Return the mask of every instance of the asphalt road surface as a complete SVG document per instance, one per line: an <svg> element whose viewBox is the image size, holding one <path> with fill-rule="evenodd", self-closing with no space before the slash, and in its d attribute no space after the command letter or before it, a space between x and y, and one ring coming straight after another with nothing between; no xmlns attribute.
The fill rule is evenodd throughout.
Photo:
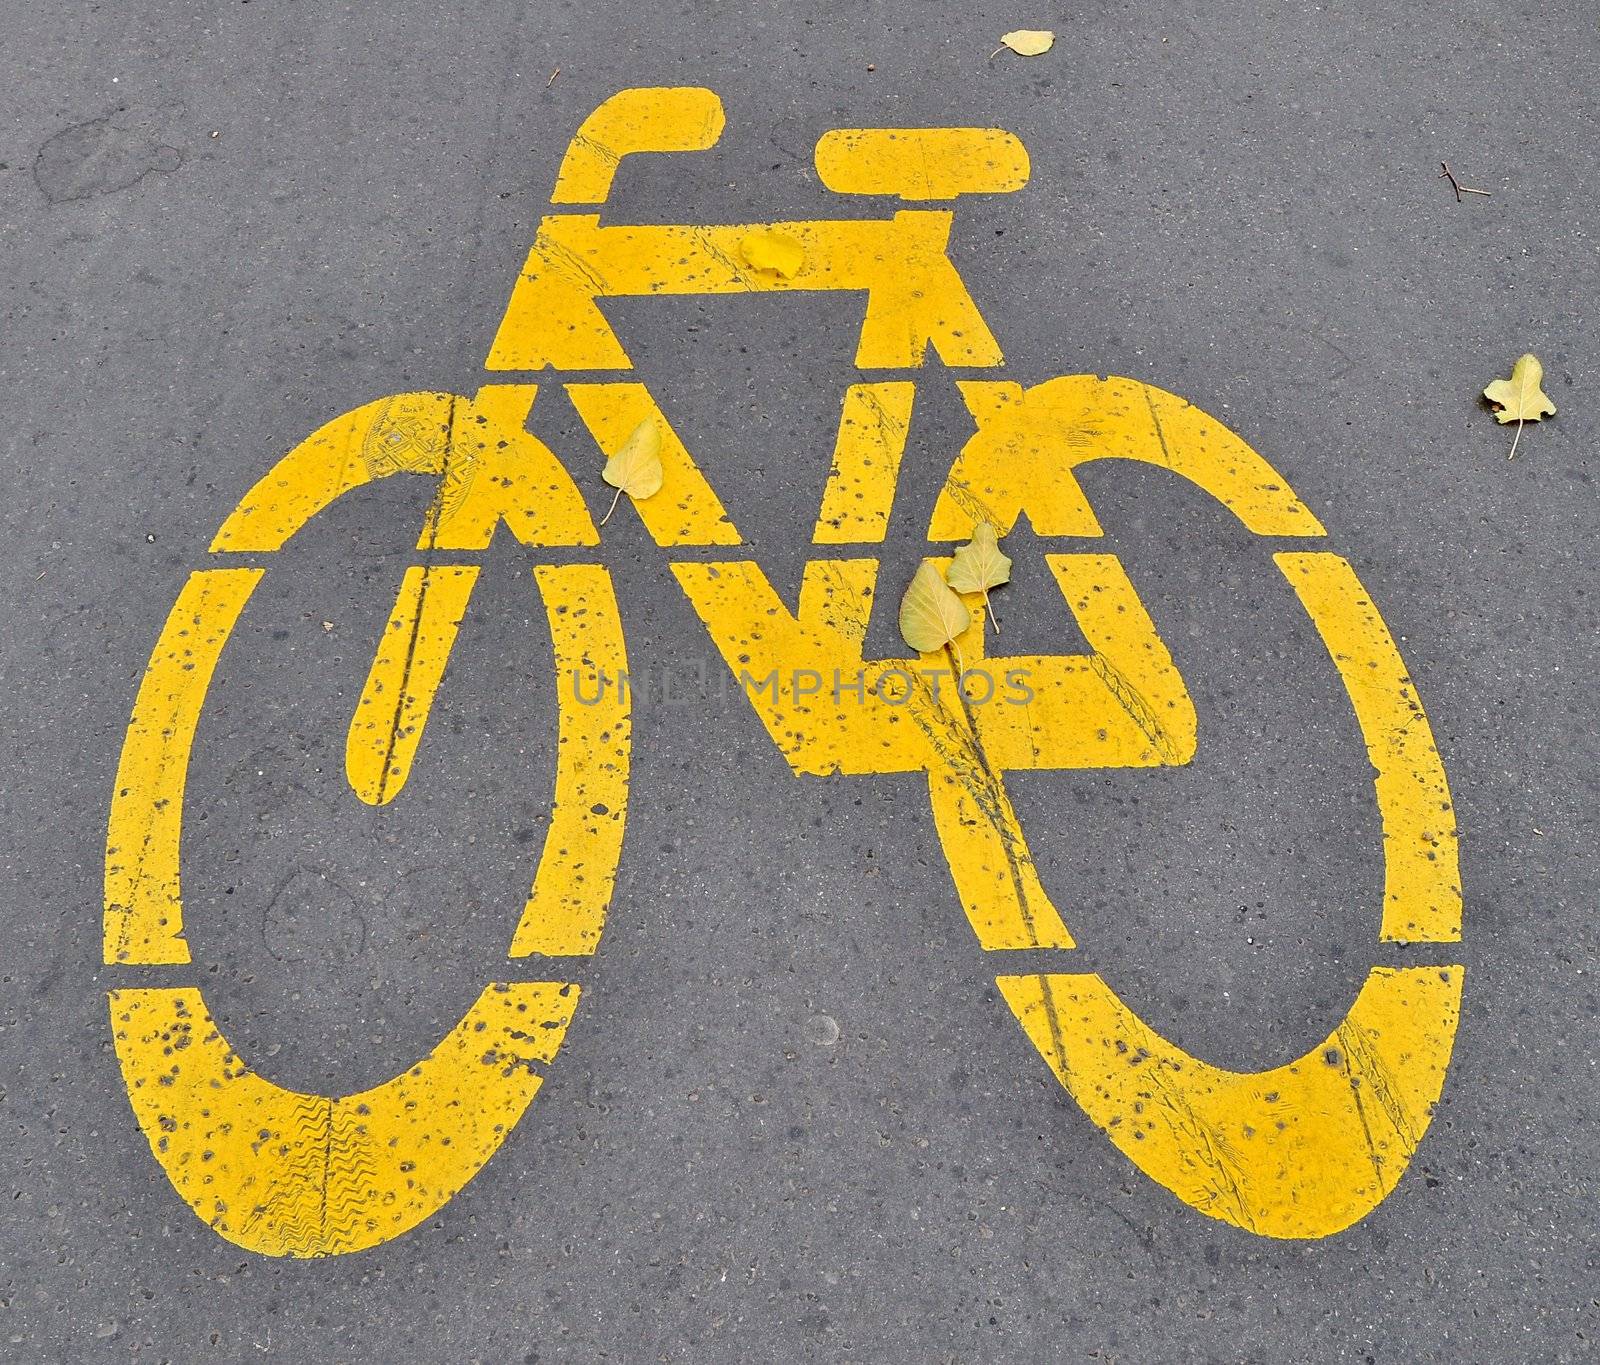
<svg viewBox="0 0 1600 1365"><path fill-rule="evenodd" d="M1600 432L1598 24L1579 2L1268 5L612 4L8 3L0 100L0 439L4 440L0 948L0 1356L21 1361L1582 1360L1600 1332L1596 1239L1595 441ZM390 394L542 380L531 428L570 468L596 520L609 500L596 447L555 375L485 375L484 362L574 130L619 89L709 86L727 110L715 149L622 161L603 221L705 224L883 217L885 202L825 190L811 149L830 128L1008 128L1032 156L1026 189L957 200L949 254L1007 356L1003 372L924 365L884 543L823 551L811 539L863 315L859 292L611 299L603 311L738 529L741 547L668 553L625 506L587 559L608 569L636 678L626 834L599 953L564 965L583 997L539 1094L473 1181L403 1235L327 1258L259 1254L212 1230L169 1179L130 1107L106 992L193 986L250 1071L307 1096L364 1093L431 1052L489 981L542 979L505 950L549 825L557 703L532 564L585 558L496 536L403 793L371 808L345 783L345 735L429 500L428 479L387 479L339 499L273 560L220 659L180 796L187 965L102 964L107 821L131 710L162 623L218 527L272 463L333 417ZM956 380L1121 374L1184 397L1247 440L1317 516L1383 612L1443 758L1460 832L1461 943L1379 944L1385 853L1367 752L1333 662L1262 541L1212 497L1160 468L1112 460L1081 472L1105 538L1075 545L1012 531L1013 583L995 593L1008 652L1082 653L1043 553L1115 553L1171 652L1199 718L1188 765L1022 771L1007 780L1041 879L1079 945L1035 953L1030 971L1098 973L1160 1037L1231 1072L1279 1068L1333 1035L1372 967L1465 969L1465 998L1443 1094L1391 1194L1346 1230L1282 1241L1195 1206L1129 1161L1020 1029L962 909L919 771L798 777L738 691L668 561L754 560L792 611L808 559L868 554L882 561L866 656L901 655L893 604L928 546L928 514L973 424ZM1512 439L1478 395L1531 350L1559 413ZM1058 33L1045 56L990 55L1018 26Z"/></svg>

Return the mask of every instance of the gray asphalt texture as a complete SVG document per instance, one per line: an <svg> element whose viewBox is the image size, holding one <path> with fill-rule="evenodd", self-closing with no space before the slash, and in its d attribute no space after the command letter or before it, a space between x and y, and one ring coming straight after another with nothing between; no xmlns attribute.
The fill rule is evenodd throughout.
<svg viewBox="0 0 1600 1365"><path fill-rule="evenodd" d="M5 456L0 786L0 1356L21 1361L439 1361L1562 1360L1591 1358L1600 1324L1596 1247L1595 457L1600 415L1598 24L1585 3L1128 4L423 4L5 4L0 131L0 398ZM640 708L627 842L609 925L566 1047L524 1122L468 1190L400 1242L328 1262L267 1261L222 1243L174 1195L133 1122L109 1042L99 925L106 805L138 677L176 591L239 496L286 448L349 407L409 388L470 393L569 136L591 107L623 86L708 84L726 101L728 130L713 153L628 162L606 212L618 220L721 221L862 213L815 183L810 147L833 126L990 124L1016 131L1034 159L1028 190L959 205L953 254L1022 382L1084 370L1149 379L1230 423L1292 481L1374 593L1402 646L1442 748L1463 828L1467 990L1455 1061L1436 1120L1401 1187L1364 1223L1319 1244L1267 1242L1200 1216L1133 1169L1058 1087L1000 1000L956 900L916 777L795 779L737 697ZM342 789L343 732L419 522L422 481L390 480L318 520L270 572L224 658L190 775L184 876L198 979L239 1050L281 1084L348 1094L425 1053L503 962L547 805L554 708L528 553L498 540L406 794L376 815ZM1085 484L1197 700L1201 752L1183 771L1019 775L1011 783L1046 881L1096 968L1155 1026L1204 1058L1243 1069L1283 1062L1326 1035L1375 961L1382 865L1365 755L1330 662L1267 557L1219 506L1156 471L1098 465ZM860 320L859 301L799 297L608 304L611 317L760 561L793 602ZM634 665L720 669L714 650L634 517L608 543ZM885 583L909 579L935 490L970 428L948 373L929 363L885 557ZM1016 649L1075 649L1031 538L1015 536L1005 642ZM1540 354L1559 416L1523 433L1518 458L1477 394L1526 349ZM533 424L579 470L594 451L554 387ZM1047 57L988 56L1018 25L1059 31ZM890 593L868 653L897 651ZM1493 195L1455 202L1438 163Z"/></svg>

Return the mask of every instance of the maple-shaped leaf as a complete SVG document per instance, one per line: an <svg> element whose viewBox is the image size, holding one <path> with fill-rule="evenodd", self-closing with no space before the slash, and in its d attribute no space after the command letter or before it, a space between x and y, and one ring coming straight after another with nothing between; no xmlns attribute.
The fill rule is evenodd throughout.
<svg viewBox="0 0 1600 1365"><path fill-rule="evenodd" d="M1516 361L1509 379L1497 379L1484 389L1484 397L1497 406L1496 417L1501 424L1518 422L1518 430L1508 458L1514 458L1523 423L1555 415L1556 407L1542 389L1543 371L1542 364L1534 354L1526 353Z"/></svg>
<svg viewBox="0 0 1600 1365"><path fill-rule="evenodd" d="M653 419L647 417L632 432L619 450L608 458L602 473L603 481L619 490L600 525L605 525L624 492L636 500L648 498L660 490L665 478L660 454L661 446L660 432Z"/></svg>
<svg viewBox="0 0 1600 1365"><path fill-rule="evenodd" d="M971 541L956 550L946 574L948 584L958 592L980 592L998 634L999 629L989 597L989 589L1009 582L1012 560L999 549L996 528L985 519L974 527Z"/></svg>

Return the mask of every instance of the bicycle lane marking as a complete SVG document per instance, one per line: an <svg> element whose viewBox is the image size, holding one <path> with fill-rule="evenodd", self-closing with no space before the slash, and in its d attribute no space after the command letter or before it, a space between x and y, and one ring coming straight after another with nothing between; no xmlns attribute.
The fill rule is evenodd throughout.
<svg viewBox="0 0 1600 1365"><path fill-rule="evenodd" d="M731 669L767 668L752 708L796 774L927 771L934 819L963 907L984 949L1072 948L1073 937L1039 881L1002 775L1014 769L1141 767L1188 763L1197 743L1193 701L1115 556L1048 553L1045 560L1092 650L1088 655L986 656L983 613L958 643L965 658L1028 680L1026 705L969 705L942 659L862 659L879 566L875 558L813 559L791 614L754 561L668 561ZM455 1030L409 1072L360 1096L314 1096L277 1088L232 1054L195 988L118 990L111 995L118 1050L140 1125L180 1194L225 1237L268 1254L325 1255L382 1243L444 1205L517 1123L570 1021L579 988L565 981L491 983ZM1375 971L1331 1039L1287 1066L1249 1075L1210 1068L1155 1035L1093 975L997 975L1003 996L1060 1082L1136 1165L1195 1209L1266 1236L1323 1237L1370 1211L1402 1174L1440 1091L1455 1029L1460 967ZM294 449L249 491L212 542L213 553L268 555L343 493L400 471L436 478L436 495L417 543L426 560L406 573L347 736L347 773L359 798L382 805L405 787L476 576L476 565L438 563L441 552L487 548L502 520L524 546L595 547L601 539L567 466L526 429L536 385L492 382L471 399L436 393L395 394L333 420ZM867 293L857 364L917 369L931 344L948 364L1001 364L999 348L946 253L951 213L904 209L888 219L602 228L597 215L547 215L509 301L488 368L626 369L631 362L594 302L606 296L851 289ZM1196 483L1266 538L1326 534L1275 469L1222 424L1170 394L1129 379L1065 376L1025 389L1008 381L960 381L978 430L956 457L928 527L930 541L965 538L979 517L1006 529L1024 512L1042 536L1098 537L1101 529L1073 471L1088 460L1123 457L1159 465ZM609 901L625 823L629 753L627 688L583 702L561 685L566 672L623 678L627 662L610 577L599 564L538 564L533 573L550 623L559 706L558 763L551 828L508 954L579 958L594 951ZM130 726L107 839L107 961L185 963L178 875L183 778L208 679L262 569L197 570L158 641ZM1450 942L1460 935L1453 820L1432 736L1381 618L1342 559L1291 552L1277 559L1334 655L1377 770L1388 874L1381 938ZM998 130L837 130L818 143L818 173L841 192L928 196L1019 188L1027 171ZM848 389L812 542L869 546L884 538L915 394L910 381L881 381ZM602 455L648 418L661 430L666 483L636 510L660 547L741 543L716 493L643 384L583 382L566 389ZM597 203L631 150L703 150L721 134L721 104L710 91L624 91L586 120L564 162L555 202ZM792 276L761 271L740 255L750 232L791 235L803 256ZM941 143L953 157L946 177L906 174L891 147ZM851 703L797 680L852 674ZM488 1118L461 1128L462 1105Z"/></svg>

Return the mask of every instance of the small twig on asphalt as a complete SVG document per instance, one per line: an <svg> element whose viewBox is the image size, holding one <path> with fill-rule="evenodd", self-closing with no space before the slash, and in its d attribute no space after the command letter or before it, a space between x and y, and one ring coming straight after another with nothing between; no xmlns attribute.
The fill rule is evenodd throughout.
<svg viewBox="0 0 1600 1365"><path fill-rule="evenodd" d="M1448 179L1454 191L1457 201L1461 203L1463 194L1475 194L1488 197L1492 192L1482 189L1469 187L1462 185L1456 180L1447 163L1441 162L1442 170L1441 178Z"/></svg>
<svg viewBox="0 0 1600 1365"><path fill-rule="evenodd" d="M561 67L558 65L552 72L547 82L546 89L548 89L552 86L554 81L560 73Z"/></svg>

